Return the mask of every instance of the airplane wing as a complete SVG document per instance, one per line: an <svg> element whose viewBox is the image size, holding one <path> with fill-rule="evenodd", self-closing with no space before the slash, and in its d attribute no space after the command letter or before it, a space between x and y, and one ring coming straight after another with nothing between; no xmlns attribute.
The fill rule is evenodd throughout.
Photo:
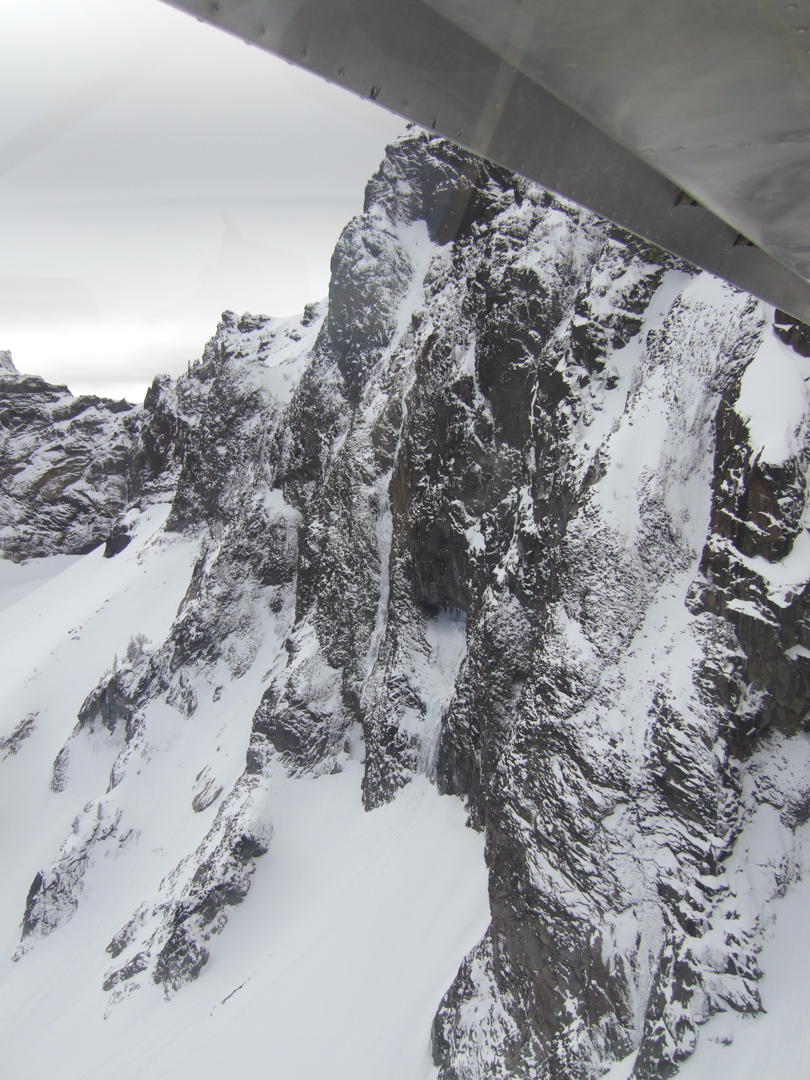
<svg viewBox="0 0 810 1080"><path fill-rule="evenodd" d="M175 6L320 75L541 184L809 323L810 313L810 2L761 0L167 0Z"/></svg>

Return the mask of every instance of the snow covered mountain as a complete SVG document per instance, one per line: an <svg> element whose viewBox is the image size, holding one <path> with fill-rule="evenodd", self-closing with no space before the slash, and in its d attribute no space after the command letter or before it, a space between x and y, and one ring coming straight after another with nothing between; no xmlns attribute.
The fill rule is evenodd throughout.
<svg viewBox="0 0 810 1080"><path fill-rule="evenodd" d="M275 1076L281 1080L495 1080L501 1078L641 1079L798 1076L810 1066L810 1045L784 1042L768 999L795 1003L779 911L801 948L800 899L810 804L810 509L810 358L804 331L770 309L531 184L414 130L392 146L334 252L328 301L289 321L226 313L201 358L176 382L159 375L141 407L82 397L18 372L0 353L0 652L3 668L0 726L0 1062L7 1078ZM764 1063L745 1049L760 1029L775 1047Z"/></svg>

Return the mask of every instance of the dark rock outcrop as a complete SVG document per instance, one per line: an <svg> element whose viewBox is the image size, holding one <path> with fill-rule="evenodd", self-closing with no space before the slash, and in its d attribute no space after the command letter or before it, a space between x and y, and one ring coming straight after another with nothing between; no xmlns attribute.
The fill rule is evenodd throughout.
<svg viewBox="0 0 810 1080"><path fill-rule="evenodd" d="M176 427L169 379L158 377L147 394L145 407L88 395L73 397L66 386L54 386L37 376L19 374L6 352L7 362L0 365L0 550L4 557L21 559L58 553L82 554L107 541L120 544L123 533L115 529L125 507L140 499L148 502L173 490L171 469Z"/></svg>

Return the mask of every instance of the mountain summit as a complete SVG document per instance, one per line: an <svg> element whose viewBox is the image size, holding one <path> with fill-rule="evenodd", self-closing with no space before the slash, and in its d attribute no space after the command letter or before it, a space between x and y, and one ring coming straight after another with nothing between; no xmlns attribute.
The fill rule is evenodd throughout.
<svg viewBox="0 0 810 1080"><path fill-rule="evenodd" d="M760 955L782 896L801 875L810 794L807 476L810 465L810 366L789 323L769 308L520 178L413 129L391 147L334 252L328 300L289 320L225 313L202 357L177 381L158 375L140 406L81 396L23 374L0 352L0 625L3 665L0 937L8 958L0 976L5 1076L232 1076L312 1080L664 1079L704 1061L704 1042L731 1062L736 1017L762 1012Z"/></svg>

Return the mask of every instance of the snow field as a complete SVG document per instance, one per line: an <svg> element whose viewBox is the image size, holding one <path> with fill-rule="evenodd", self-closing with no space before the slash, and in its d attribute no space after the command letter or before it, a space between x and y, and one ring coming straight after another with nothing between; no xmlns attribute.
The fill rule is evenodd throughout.
<svg viewBox="0 0 810 1080"><path fill-rule="evenodd" d="M242 771L252 715L269 672L279 664L282 642L269 620L257 658L243 679L232 680L223 663L206 677L212 688L189 719L159 699L145 709L145 736L117 787L105 794L111 766L124 742L101 729L72 738L65 791L50 791L51 764L71 734L83 699L137 632L157 646L165 638L191 577L197 543L161 532L169 506L158 506L134 517L132 543L116 559L104 560L101 549L75 560L41 560L41 576L32 584L27 566L6 565L5 594L30 585L32 591L0 611L2 738L28 713L37 712L32 732L0 765L0 860L6 868L0 888L0 1072L8 1080L57 1075L67 1080L101 1077L267 1077L283 1080L409 1080L434 1075L429 1053L430 1022L464 955L485 932L489 916L482 836L468 829L460 800L440 796L425 777L418 777L387 807L365 814L360 803L361 764L351 760L341 774L294 781L274 762L259 812L275 831L267 854L259 860L251 891L210 945L211 957L198 980L168 1001L151 982L113 1007L101 984L113 963L104 948L146 898L154 897L162 877L203 840L222 799L196 814L190 806L202 772L227 794ZM52 862L88 801L100 799L108 815L121 814L117 833L93 848L75 914L13 963L26 896L36 871Z"/></svg>

